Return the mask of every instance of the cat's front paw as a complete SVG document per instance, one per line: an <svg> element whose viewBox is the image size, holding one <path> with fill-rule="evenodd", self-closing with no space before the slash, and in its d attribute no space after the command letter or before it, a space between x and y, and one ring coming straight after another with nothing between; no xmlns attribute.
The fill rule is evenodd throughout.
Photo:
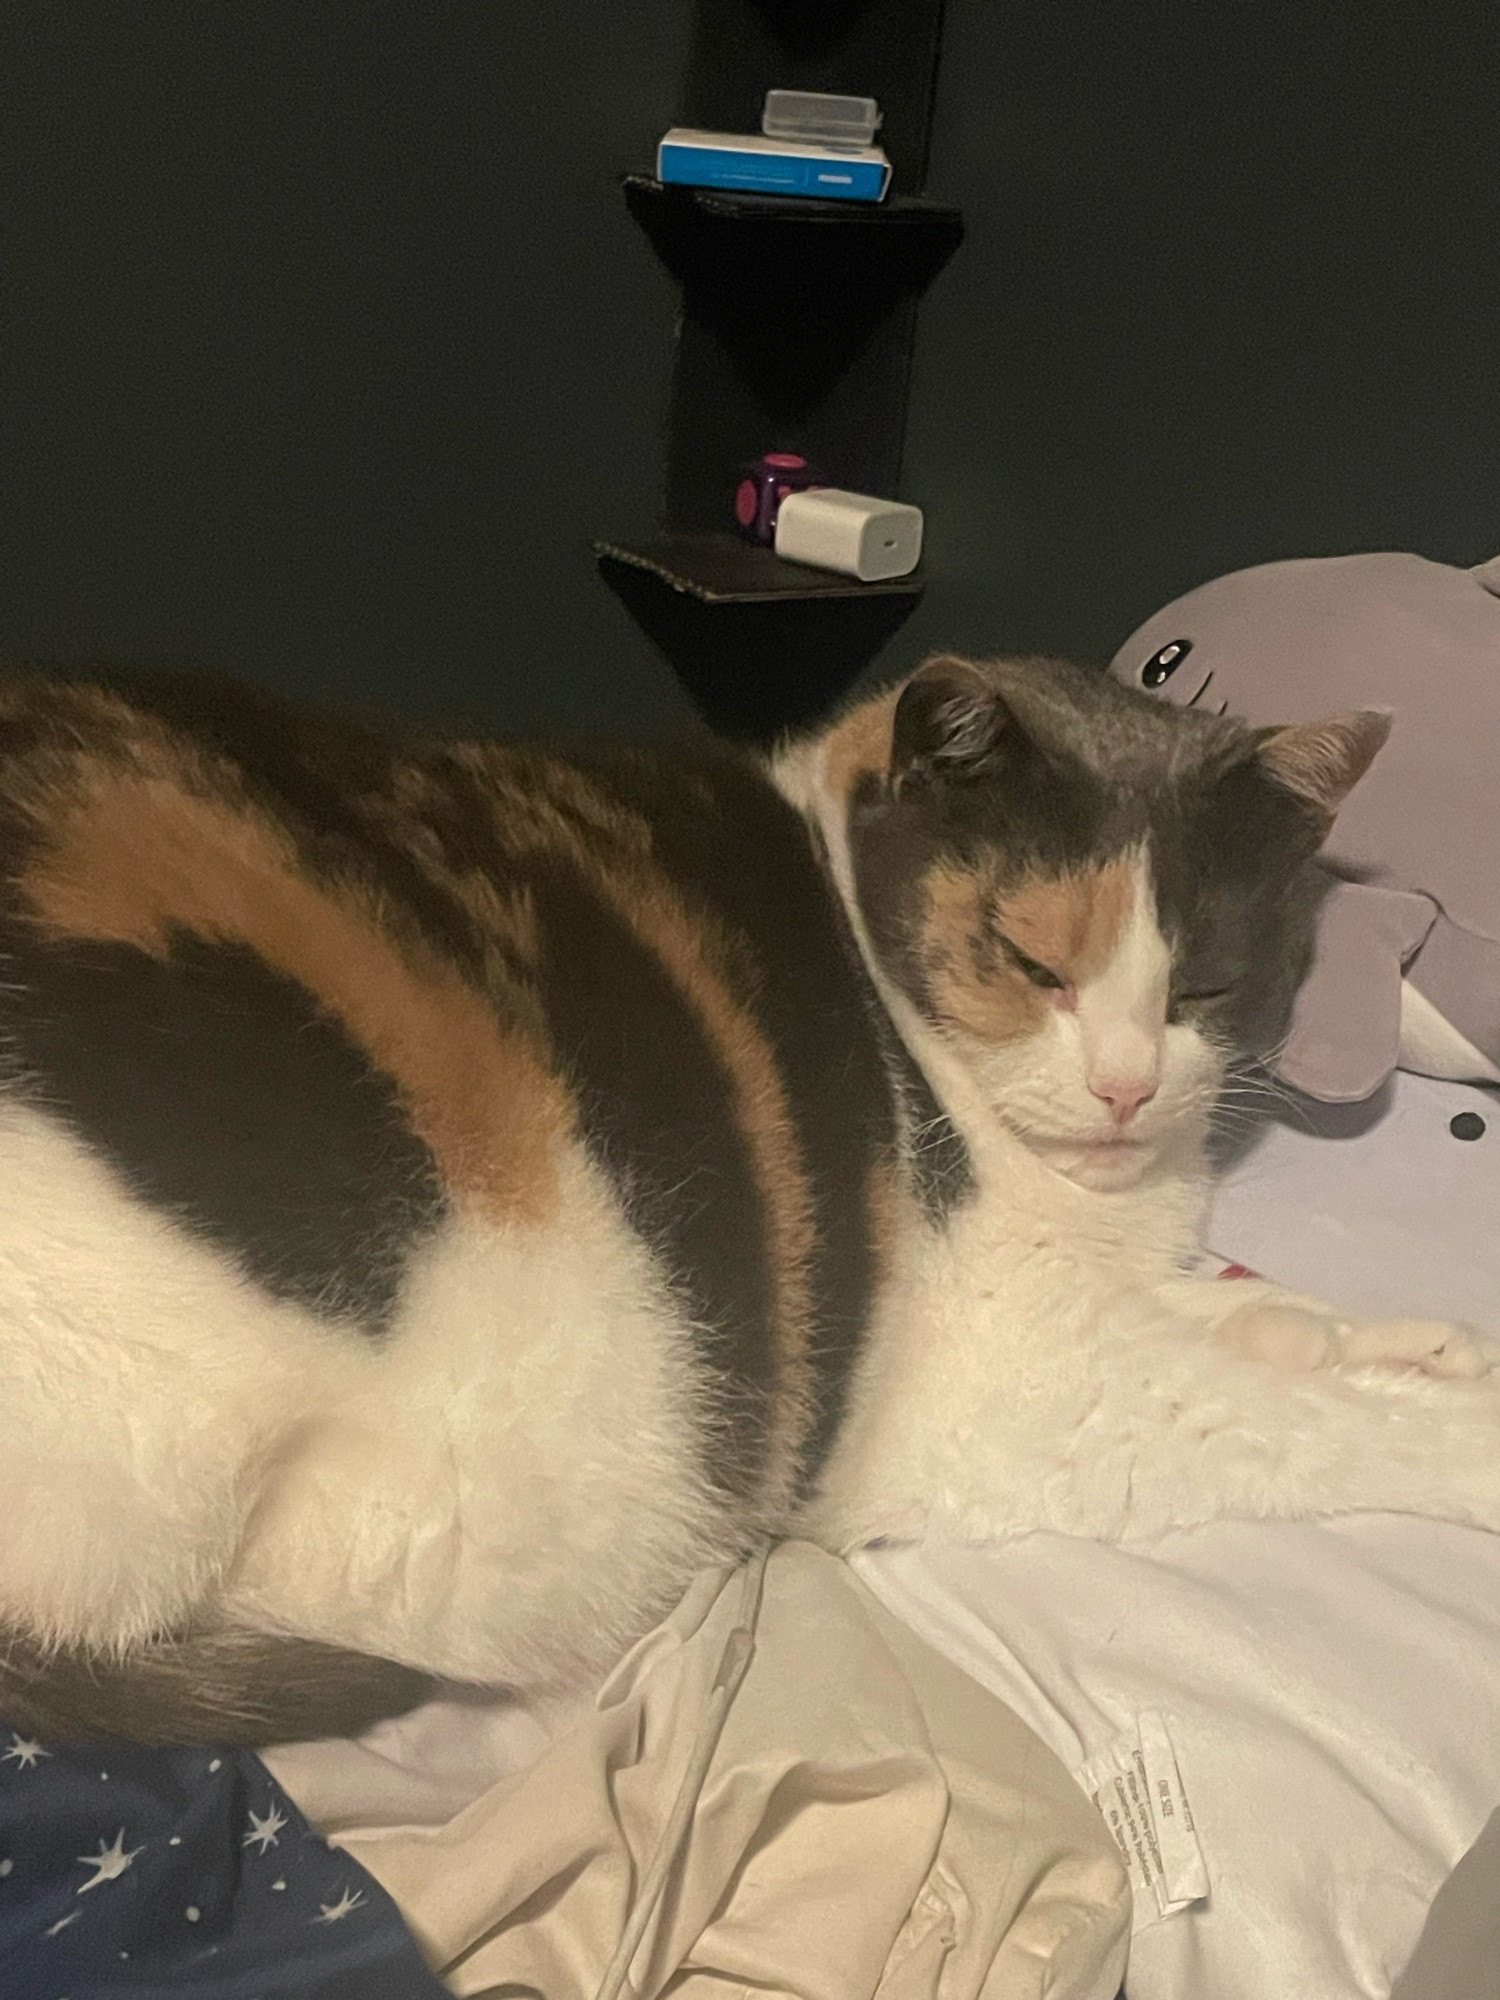
<svg viewBox="0 0 1500 2000"><path fill-rule="evenodd" d="M1299 1306L1262 1300L1238 1308L1218 1325L1218 1338L1241 1355L1298 1373L1331 1365L1339 1359L1339 1326L1335 1320Z"/></svg>
<svg viewBox="0 0 1500 2000"><path fill-rule="evenodd" d="M1259 1300L1238 1309L1219 1325L1219 1337L1236 1351L1275 1366L1299 1372L1332 1366L1391 1365L1413 1367L1433 1376L1454 1379L1475 1379L1489 1373L1500 1361L1500 1347L1478 1330L1460 1323L1406 1319L1341 1321L1303 1306Z"/></svg>
<svg viewBox="0 0 1500 2000"><path fill-rule="evenodd" d="M1480 1331L1463 1323L1396 1319L1352 1322L1338 1328L1339 1359L1347 1365L1400 1364L1415 1366L1432 1376L1473 1380L1490 1372L1500 1358L1500 1349Z"/></svg>

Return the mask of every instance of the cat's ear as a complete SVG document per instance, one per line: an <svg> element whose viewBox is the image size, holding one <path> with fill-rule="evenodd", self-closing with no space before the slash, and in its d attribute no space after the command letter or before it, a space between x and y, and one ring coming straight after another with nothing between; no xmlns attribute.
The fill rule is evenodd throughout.
<svg viewBox="0 0 1500 2000"><path fill-rule="evenodd" d="M1012 714L980 666L957 656L942 655L927 660L907 683L898 700L893 723L890 770L891 783L898 790L911 779L971 775L990 757L1003 734L1014 727Z"/></svg>
<svg viewBox="0 0 1500 2000"><path fill-rule="evenodd" d="M1263 769L1283 788L1311 808L1326 830L1358 780L1364 775L1390 734L1394 718L1388 711L1362 710L1332 717L1318 723L1293 725L1261 732L1256 755Z"/></svg>

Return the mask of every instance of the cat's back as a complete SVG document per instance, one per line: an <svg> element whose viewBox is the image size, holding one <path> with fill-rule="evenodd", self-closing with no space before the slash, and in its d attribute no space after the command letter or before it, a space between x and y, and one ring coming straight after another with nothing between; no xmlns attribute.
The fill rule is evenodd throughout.
<svg viewBox="0 0 1500 2000"><path fill-rule="evenodd" d="M261 1450L291 1406L338 1409L338 1451L292 1458L246 1501L259 1538L237 1574L240 1600L306 1630L316 1607L378 1596L384 1565L401 1564L415 1633L429 1601L397 1547L430 1513L451 1565L491 1568L529 1533L633 1534L648 1552L621 1561L621 1596L641 1603L640 1560L677 1573L783 1507L822 1459L880 1274L896 1137L876 1013L801 822L752 763L721 747L551 749L474 741L325 715L206 677L12 677L0 682L0 1146L13 1184L33 1187L0 1230L0 1336L13 1368L119 1371L109 1340L144 1357L134 1420L168 1422L173 1366L193 1366L198 1419ZM341 1546L338 1513L358 1488L384 1508L385 1535ZM461 1610L439 1670L478 1672L490 1641ZM351 1614L325 1635L411 1659L423 1649ZM204 1562L192 1492L174 1488L189 1592ZM93 1391L48 1419L55 1447L77 1454ZM68 1328L14 1303L26 1285L49 1287ZM583 1465L595 1483L570 1512L556 1496ZM111 1256L137 1289L110 1294L96 1267ZM242 1366L244 1394L206 1380Z"/></svg>

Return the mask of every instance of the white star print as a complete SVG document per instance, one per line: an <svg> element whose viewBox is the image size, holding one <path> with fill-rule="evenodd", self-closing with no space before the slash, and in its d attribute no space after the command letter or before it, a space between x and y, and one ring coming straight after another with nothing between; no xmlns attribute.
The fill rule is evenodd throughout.
<svg viewBox="0 0 1500 2000"><path fill-rule="evenodd" d="M36 1764L38 1758L52 1756L38 1741L26 1739L13 1731L11 1746L0 1755L0 1762L14 1760L20 1769L30 1768Z"/></svg>
<svg viewBox="0 0 1500 2000"><path fill-rule="evenodd" d="M128 1851L123 1850L124 1830L122 1827L107 1848L101 1836L98 1855L76 1858L79 1864L95 1868L98 1872L74 1893L80 1895L89 1891L103 1882L117 1878L131 1865L136 1855L143 1851L141 1847Z"/></svg>
<svg viewBox="0 0 1500 2000"><path fill-rule="evenodd" d="M246 1847L256 1845L263 1856L270 1847L279 1844L278 1834L288 1824L273 1802L266 1815L262 1816L250 1810L250 1830L245 1833L241 1844Z"/></svg>
<svg viewBox="0 0 1500 2000"><path fill-rule="evenodd" d="M347 1884L334 1904L320 1904L319 1915L311 1921L318 1923L332 1923L342 1920L355 1909L362 1906L365 1900L363 1892L351 1892Z"/></svg>

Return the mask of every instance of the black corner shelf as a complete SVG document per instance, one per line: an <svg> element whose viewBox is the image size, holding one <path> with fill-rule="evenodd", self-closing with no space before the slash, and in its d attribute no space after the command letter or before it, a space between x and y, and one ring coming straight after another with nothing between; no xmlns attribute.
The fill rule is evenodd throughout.
<svg viewBox="0 0 1500 2000"><path fill-rule="evenodd" d="M672 590L709 605L749 604L826 599L855 599L876 596L918 598L925 585L920 570L899 578L868 582L781 559L770 550L728 533L666 533L634 544L597 540L593 548L602 565L621 565L648 575Z"/></svg>
<svg viewBox="0 0 1500 2000"><path fill-rule="evenodd" d="M726 736L763 744L828 712L910 616L926 587L922 573L872 583L790 562L712 523L729 520L735 467L766 449L798 449L854 491L895 491L916 300L963 239L958 209L902 196L877 204L784 198L678 185L630 174L622 181L630 212L683 293L669 437L666 518L674 527L646 537L594 542L601 578L671 663L711 726Z"/></svg>
<svg viewBox="0 0 1500 2000"><path fill-rule="evenodd" d="M892 196L880 203L769 196L667 182L636 173L621 178L626 204L671 274L686 287L718 286L727 277L735 294L742 299L747 283L769 288L768 304L775 297L777 272L784 269L805 285L809 265L833 288L854 280L861 290L874 286L883 297L921 294L960 246L965 229L959 208L917 197Z"/></svg>
<svg viewBox="0 0 1500 2000"><path fill-rule="evenodd" d="M830 200L807 196L769 195L749 191L662 181L651 175L630 171L620 177L628 205L644 223L649 215L689 209L703 216L739 222L796 223L925 228L942 233L962 232L962 211L955 205L937 202L924 197L891 195L882 201Z"/></svg>
<svg viewBox="0 0 1500 2000"><path fill-rule="evenodd" d="M768 451L799 451L834 485L869 494L897 494L918 301L964 241L963 213L952 205L900 192L874 204L688 186L637 172L619 177L625 209L679 292L659 527L593 543L599 577L670 664L712 728L760 746L825 717L888 645L924 594L921 572L875 584L785 561L732 533L734 485L741 466ZM768 85L876 96L886 115L881 135L901 187L921 187L931 122L942 0L869 0L809 5L807 0L695 0L693 40L680 109L687 127L751 132Z"/></svg>
<svg viewBox="0 0 1500 2000"><path fill-rule="evenodd" d="M765 746L787 727L808 725L828 712L911 614L924 588L921 575L870 583L780 560L771 552L726 533L667 533L633 543L595 542L601 578L669 661L709 724L725 737Z"/></svg>

